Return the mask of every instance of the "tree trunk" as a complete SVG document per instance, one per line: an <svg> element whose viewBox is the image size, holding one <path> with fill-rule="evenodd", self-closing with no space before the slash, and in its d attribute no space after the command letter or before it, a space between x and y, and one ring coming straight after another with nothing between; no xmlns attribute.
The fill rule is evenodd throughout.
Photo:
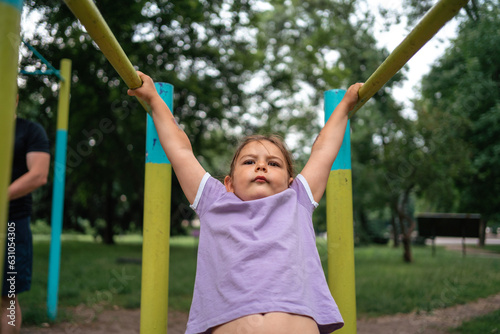
<svg viewBox="0 0 500 334"><path fill-rule="evenodd" d="M107 184L106 199L106 211L105 228L102 236L104 244L110 245L114 244L114 232L113 228L114 218L115 207L114 202L112 195L112 180Z"/></svg>
<svg viewBox="0 0 500 334"><path fill-rule="evenodd" d="M394 212L391 212L391 220L392 230L393 242L393 246L394 248L398 248L399 246L399 232L398 227L396 223L396 218Z"/></svg>
<svg viewBox="0 0 500 334"><path fill-rule="evenodd" d="M401 229L403 247L404 249L403 258L406 263L412 263L413 259L411 249L411 236L414 229L416 225L414 220L405 212L409 199L409 195L411 190L414 186L410 186L405 192L401 201L401 202L396 205L398 215Z"/></svg>
<svg viewBox="0 0 500 334"><path fill-rule="evenodd" d="M404 250L403 256L403 260L407 263L412 263L413 261L411 246L411 233L410 235L404 234L402 238L402 242Z"/></svg>
<svg viewBox="0 0 500 334"><path fill-rule="evenodd" d="M405 221L404 213L401 210L401 208L398 208L398 213L401 230L403 249L403 260L408 263L414 262L413 261L411 249L411 233L412 231L411 226L406 226Z"/></svg>
<svg viewBox="0 0 500 334"><path fill-rule="evenodd" d="M480 222L480 227L478 245L479 247L483 247L485 246L486 234L486 219L482 218Z"/></svg>

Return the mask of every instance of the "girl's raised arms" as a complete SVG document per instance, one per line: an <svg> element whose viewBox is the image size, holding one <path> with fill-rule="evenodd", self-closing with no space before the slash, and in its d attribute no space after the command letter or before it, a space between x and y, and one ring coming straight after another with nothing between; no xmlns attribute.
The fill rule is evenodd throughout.
<svg viewBox="0 0 500 334"><path fill-rule="evenodd" d="M132 90L128 89L128 95L138 97L149 105L153 119L159 138L161 144L175 172L184 193L190 203L194 202L200 182L206 172L194 155L190 141L184 131L180 128L167 105L158 94L153 81L150 77L139 71L136 71L144 84L139 88Z"/></svg>
<svg viewBox="0 0 500 334"><path fill-rule="evenodd" d="M147 103L151 109L153 119L162 146L173 167L182 189L190 203L194 202L200 183L206 172L194 155L189 139L183 130L179 127L167 105L158 94L151 78L138 70L137 72L143 82L142 86L134 90L128 90L129 96L136 96ZM348 112L353 109L358 100L358 93L362 83L358 83L349 87L343 99L335 109L330 118L321 131L313 145L310 157L301 173L306 179L311 189L314 200L318 203L325 190L331 167L339 151L344 135L348 119Z"/></svg>
<svg viewBox="0 0 500 334"><path fill-rule="evenodd" d="M363 83L358 83L350 86L345 95L334 111L314 142L309 159L301 173L304 176L308 183L315 201L319 202L324 193L332 165L338 153L342 143L348 119L348 112L354 108L358 100L358 92Z"/></svg>

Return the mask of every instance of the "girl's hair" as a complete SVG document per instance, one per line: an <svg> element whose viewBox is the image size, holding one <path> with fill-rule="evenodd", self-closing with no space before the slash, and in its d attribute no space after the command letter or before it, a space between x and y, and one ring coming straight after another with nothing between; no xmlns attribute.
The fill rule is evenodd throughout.
<svg viewBox="0 0 500 334"><path fill-rule="evenodd" d="M230 171L229 175L232 179L237 159L238 158L243 148L249 143L254 142L267 141L277 146L280 150L285 158L285 162L289 176L293 178L295 173L292 156L283 140L280 136L276 135L252 135L246 137L241 141L234 154L230 167Z"/></svg>

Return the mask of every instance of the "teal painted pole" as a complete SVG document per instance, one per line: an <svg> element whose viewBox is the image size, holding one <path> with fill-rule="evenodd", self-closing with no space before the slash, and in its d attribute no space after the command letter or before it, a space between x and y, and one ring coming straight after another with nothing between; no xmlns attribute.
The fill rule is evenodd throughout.
<svg viewBox="0 0 500 334"><path fill-rule="evenodd" d="M44 64L50 69L46 71L42 71L38 70L33 72L28 72L23 70L19 71L23 74L34 75L53 75L57 76L59 80L63 81L64 80L62 76L60 75L60 71L58 70L48 61L33 47L28 42L24 41L23 40L23 44L24 44L32 51L34 55L44 63Z"/></svg>
<svg viewBox="0 0 500 334"><path fill-rule="evenodd" d="M350 121L348 121L342 144L338 154L332 166L326 189L327 213L328 272L328 281L331 293L337 303L345 324L337 333L341 334L357 334L356 313L355 273L354 258L354 242L353 219L352 190L350 127ZM346 90L330 90L325 92L325 123L345 95Z"/></svg>
<svg viewBox="0 0 500 334"><path fill-rule="evenodd" d="M145 168L144 224L143 229L143 240L141 300L140 334L159 334L167 332L168 310L169 260L170 214L172 167L161 145L152 117L147 115L146 161ZM173 110L173 86L166 83L156 83L156 88L159 94L166 103L170 110Z"/></svg>
<svg viewBox="0 0 500 334"><path fill-rule="evenodd" d="M4 5L8 5L13 7L14 10L15 8L17 15L18 13L20 17L21 11L22 13L23 1L21 0L0 0L0 4L1 2L2 6Z"/></svg>
<svg viewBox="0 0 500 334"><path fill-rule="evenodd" d="M51 220L51 238L49 258L49 266L47 294L47 314L50 320L55 320L57 315L58 293L60 270L61 242L63 207L64 200L65 176L65 163L61 162L66 160L66 154L67 130L57 130L56 137L54 177Z"/></svg>
<svg viewBox="0 0 500 334"><path fill-rule="evenodd" d="M52 202L51 223L51 238L49 258L49 266L47 296L47 312L49 319L55 320L57 313L58 293L60 270L61 244L61 237L63 221L65 180L67 139L67 135L69 112L70 89L71 79L71 60L64 58L61 62L61 68L60 72L63 79L60 83L57 123L54 176L54 181Z"/></svg>
<svg viewBox="0 0 500 334"><path fill-rule="evenodd" d="M171 164L167 157L160 143L159 139L158 134L155 127L154 122L150 114L148 112L147 116L146 151L146 163ZM173 85L166 83L155 83L155 86L159 95L165 102L170 110L173 110L173 93L174 89Z"/></svg>

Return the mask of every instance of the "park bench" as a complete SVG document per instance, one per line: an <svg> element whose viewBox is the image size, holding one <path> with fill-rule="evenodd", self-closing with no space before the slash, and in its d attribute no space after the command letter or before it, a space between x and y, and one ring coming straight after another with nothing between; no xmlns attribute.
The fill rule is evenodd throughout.
<svg viewBox="0 0 500 334"><path fill-rule="evenodd" d="M419 236L426 238L430 238L432 241L432 255L435 256L435 237L462 237L462 252L464 257L466 253L466 249L465 238L479 238L479 245L484 245L485 231L485 225L481 218L480 214L446 213L423 213L416 216L417 220Z"/></svg>

